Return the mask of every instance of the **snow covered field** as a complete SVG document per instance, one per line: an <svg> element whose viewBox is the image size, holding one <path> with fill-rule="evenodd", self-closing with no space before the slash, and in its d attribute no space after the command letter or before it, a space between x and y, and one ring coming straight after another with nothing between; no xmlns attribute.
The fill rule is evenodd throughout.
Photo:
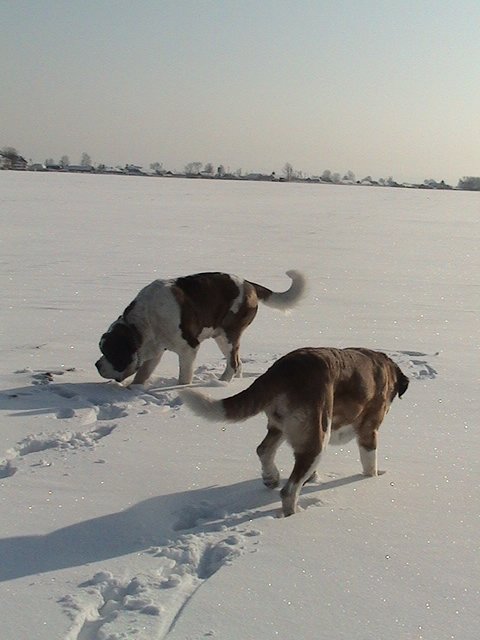
<svg viewBox="0 0 480 640"><path fill-rule="evenodd" d="M291 640L477 640L480 632L479 479L480 201L477 193L73 175L17 173L0 171L1 254L0 367L0 637L4 640L202 640ZM280 355L299 346L365 346L387 351L412 380L404 399L395 401L379 433L379 466L388 472L375 480L361 477L356 444L328 449L319 465L321 483L305 486L300 498L301 514L281 519L279 491L264 488L254 448L264 436L264 417L227 427L200 421L182 406L174 389L178 363L173 353L166 355L148 388L133 391L101 379L94 368L100 335L145 284L154 279L215 269L233 272L279 291L288 287L287 269L302 269L309 279L309 295L289 317L263 307L243 338L244 379L216 386L212 378L223 369L222 358L212 340L201 345L195 382L205 384L218 398L245 387ZM283 479L291 472L291 452L285 445L278 454Z"/></svg>

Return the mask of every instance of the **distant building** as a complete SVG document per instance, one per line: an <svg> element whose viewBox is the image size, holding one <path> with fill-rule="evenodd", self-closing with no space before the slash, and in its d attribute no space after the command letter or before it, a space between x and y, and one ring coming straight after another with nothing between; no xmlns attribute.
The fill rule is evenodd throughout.
<svg viewBox="0 0 480 640"><path fill-rule="evenodd" d="M91 165L67 165L65 168L66 171L71 172L85 173L94 171L94 167Z"/></svg>
<svg viewBox="0 0 480 640"><path fill-rule="evenodd" d="M104 166L101 168L97 168L97 172L100 173L107 174L122 175L125 173L123 167L118 167Z"/></svg>
<svg viewBox="0 0 480 640"><path fill-rule="evenodd" d="M251 173L250 173L245 176L244 177L245 180L254 181L271 181L275 179L273 174Z"/></svg>
<svg viewBox="0 0 480 640"><path fill-rule="evenodd" d="M140 175L144 176L147 175L142 169L142 167L140 166L135 165L131 164L127 164L125 167L125 171L124 172L129 175Z"/></svg>
<svg viewBox="0 0 480 640"><path fill-rule="evenodd" d="M0 153L0 169L22 170L26 170L28 162L23 157L19 155L13 156L8 156Z"/></svg>
<svg viewBox="0 0 480 640"><path fill-rule="evenodd" d="M13 160L12 165L12 169L17 170L26 170L27 166L28 163L27 163L26 159L21 156L18 156Z"/></svg>

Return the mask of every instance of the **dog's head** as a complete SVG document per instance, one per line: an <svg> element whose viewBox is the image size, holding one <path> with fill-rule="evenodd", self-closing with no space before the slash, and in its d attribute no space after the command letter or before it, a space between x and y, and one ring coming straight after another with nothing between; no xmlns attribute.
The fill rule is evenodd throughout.
<svg viewBox="0 0 480 640"><path fill-rule="evenodd" d="M139 368L141 364L140 356L138 352L141 345L141 335L134 325L126 323L123 316L122 316L111 325L107 332L102 335L99 344L100 349L103 355L95 364L96 367L101 376L107 379L113 379L120 382L134 374Z"/></svg>

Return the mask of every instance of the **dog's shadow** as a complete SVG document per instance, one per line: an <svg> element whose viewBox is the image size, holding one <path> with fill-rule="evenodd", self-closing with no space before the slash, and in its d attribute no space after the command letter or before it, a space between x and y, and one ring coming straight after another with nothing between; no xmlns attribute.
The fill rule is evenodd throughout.
<svg viewBox="0 0 480 640"><path fill-rule="evenodd" d="M19 536L0 539L0 581L4 581L120 557L128 554L146 552L152 547L175 543L187 534L203 534L216 531L223 531L260 518L280 516L280 492L266 489L258 478L226 486L215 486L150 498L127 509L70 525L42 535ZM336 479L320 484L304 486L300 500L301 508L307 508L313 505L321 506L323 502L310 495L361 480L364 476L358 474L346 478Z"/></svg>

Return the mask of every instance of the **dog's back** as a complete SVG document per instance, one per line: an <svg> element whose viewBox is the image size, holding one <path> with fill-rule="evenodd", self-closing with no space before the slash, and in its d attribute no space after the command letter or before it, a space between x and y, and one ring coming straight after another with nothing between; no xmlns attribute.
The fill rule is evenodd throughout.
<svg viewBox="0 0 480 640"><path fill-rule="evenodd" d="M354 420L354 413L360 406L365 409L373 399L377 405L381 398L389 405L396 395L402 396L408 386L408 379L391 359L383 353L361 348L349 348L345 349L304 347L291 352L277 360L263 375L258 378L245 390L233 396L204 405L204 411L200 414L209 419L222 419L233 422L244 420L265 410L280 397L286 402L291 410L329 400L328 395L332 394L332 405L333 415L343 414L344 419ZM184 390L182 395L195 412L201 411L201 394L190 390ZM210 417L208 408L219 403ZM198 401L194 408L192 404L196 396Z"/></svg>

